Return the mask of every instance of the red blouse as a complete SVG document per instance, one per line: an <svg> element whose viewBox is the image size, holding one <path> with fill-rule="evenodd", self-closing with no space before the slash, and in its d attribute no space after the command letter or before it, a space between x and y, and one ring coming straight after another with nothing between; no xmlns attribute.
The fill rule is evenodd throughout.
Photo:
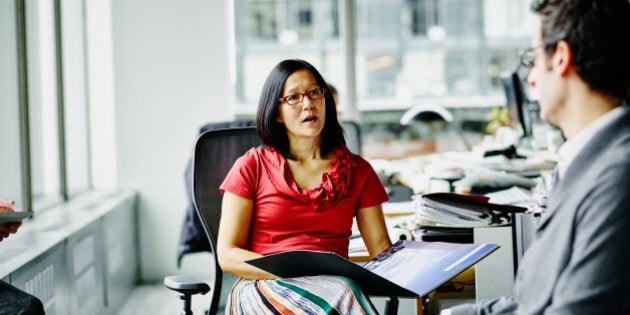
<svg viewBox="0 0 630 315"><path fill-rule="evenodd" d="M249 250L264 255L283 251L300 249L304 250L331 251L347 258L353 219L359 209L381 204L389 199L378 177L369 163L361 157L352 153L344 146L335 150L330 173L323 173L322 182L316 189L300 190L293 178L286 159L272 147L260 147L251 149L237 160L220 187L222 193L226 191L254 201L254 208L250 230Z"/></svg>

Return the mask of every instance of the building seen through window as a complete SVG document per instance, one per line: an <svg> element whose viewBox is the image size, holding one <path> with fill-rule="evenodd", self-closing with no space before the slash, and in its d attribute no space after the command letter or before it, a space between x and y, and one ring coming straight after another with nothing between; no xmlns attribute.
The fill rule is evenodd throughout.
<svg viewBox="0 0 630 315"><path fill-rule="evenodd" d="M471 97L503 100L500 72L511 68L516 62L518 51L528 45L534 26L528 10L529 0L355 0L353 17L355 28L356 92L359 110L378 110L394 108L407 108L426 99L451 98L449 106L458 106L469 101ZM253 105L257 100L265 73L280 60L287 58L302 58L316 65L330 81L338 83L340 91L346 91L344 72L344 54L340 30L339 1L333 0L310 1L234 0L236 99L240 106Z"/></svg>

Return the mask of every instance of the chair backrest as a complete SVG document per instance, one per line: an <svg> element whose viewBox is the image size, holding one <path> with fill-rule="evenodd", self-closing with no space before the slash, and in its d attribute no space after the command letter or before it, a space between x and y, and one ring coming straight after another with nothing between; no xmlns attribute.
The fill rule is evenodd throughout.
<svg viewBox="0 0 630 315"><path fill-rule="evenodd" d="M212 252L210 244L195 208L193 197L192 180L193 176L192 165L193 156L191 156L185 169L184 178L188 200L185 217L184 221L182 225L179 243L177 249L177 266L180 267L183 259L186 254L200 252ZM199 135L210 130L225 129L230 128L255 126L254 120L232 120L230 121L224 121L207 123L201 126L199 131Z"/></svg>
<svg viewBox="0 0 630 315"><path fill-rule="evenodd" d="M343 121L343 129L344 129L346 145L350 151L356 154L362 154L362 140L361 127L357 122L353 121Z"/></svg>
<svg viewBox="0 0 630 315"><path fill-rule="evenodd" d="M219 309L221 298L227 296L225 288L229 288L232 284L224 283L223 274L218 264L216 254L216 243L220 221L222 196L219 190L220 185L238 157L242 155L248 150L261 144L260 140L254 127L231 128L206 131L198 137L195 147L193 161L193 176L192 183L195 208L210 242L215 268L215 280L211 290L212 298L209 314L215 314Z"/></svg>

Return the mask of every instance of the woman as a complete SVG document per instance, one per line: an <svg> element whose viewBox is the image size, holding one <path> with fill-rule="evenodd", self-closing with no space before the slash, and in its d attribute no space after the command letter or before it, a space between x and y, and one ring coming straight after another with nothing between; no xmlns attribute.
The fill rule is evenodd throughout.
<svg viewBox="0 0 630 315"><path fill-rule="evenodd" d="M286 60L279 63L268 76L260 98L255 127L264 145L250 150L236 161L220 188L223 193L222 215L217 242L218 259L222 269L240 277L231 291L226 312L239 314L282 313L316 313L369 314L373 313L368 300L349 278L325 276L282 279L246 263L245 261L278 252L296 249L334 252L346 258L354 217L370 255L374 256L391 246L380 205L389 199L382 185L369 163L346 148L342 129L337 119L334 100L319 72L310 64L302 60Z"/></svg>

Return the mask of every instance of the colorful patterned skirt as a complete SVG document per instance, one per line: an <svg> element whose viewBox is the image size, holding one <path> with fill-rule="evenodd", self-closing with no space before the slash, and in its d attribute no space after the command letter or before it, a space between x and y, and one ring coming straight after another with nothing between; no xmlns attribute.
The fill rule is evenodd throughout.
<svg viewBox="0 0 630 315"><path fill-rule="evenodd" d="M288 278L275 280L253 280L239 279L231 290L226 307L226 314L355 314L377 314L369 300L361 291L355 282L345 277L329 276L311 276L307 277Z"/></svg>

